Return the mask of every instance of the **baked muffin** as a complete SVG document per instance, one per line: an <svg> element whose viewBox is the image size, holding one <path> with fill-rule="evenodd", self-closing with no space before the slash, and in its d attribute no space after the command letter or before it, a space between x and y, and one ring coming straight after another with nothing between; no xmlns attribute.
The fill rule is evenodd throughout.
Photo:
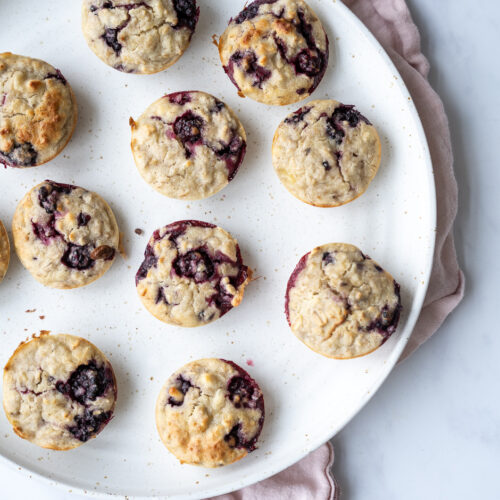
<svg viewBox="0 0 500 500"><path fill-rule="evenodd" d="M264 421L264 398L258 385L247 372L233 362L220 359L203 359L189 363L174 373L167 381L161 391L156 404L156 424L161 439L165 446L183 463L208 467L216 467L230 464L242 458L255 449Z"/></svg>
<svg viewBox="0 0 500 500"><path fill-rule="evenodd" d="M47 180L36 186L25 195L16 208L12 227L15 249L23 265L39 282L48 287L64 289L74 288L86 285L96 280L106 272L112 264L119 246L119 230L112 210L100 196L83 188Z"/></svg>
<svg viewBox="0 0 500 500"><path fill-rule="evenodd" d="M145 181L158 191L168 197L187 200L196 200L211 196L226 186L234 177L245 155L246 147L246 135L242 125L232 110L220 100L206 93L197 91L188 91L166 95L149 106L136 122L131 118L132 139L131 146L137 168Z"/></svg>
<svg viewBox="0 0 500 500"><path fill-rule="evenodd" d="M368 354L382 345L395 331L399 320L401 308L400 287L389 273L385 271L374 261L353 245L338 243L329 243L316 248L302 257L288 281L285 304L285 310L288 322L294 334L310 348L323 356L340 359L352 358Z"/></svg>
<svg viewBox="0 0 500 500"><path fill-rule="evenodd" d="M219 41L219 53L224 70L233 83L243 95L265 104L278 105L286 105L302 100L311 94L319 84L327 68L329 48L328 38L319 19L309 6L302 0L256 0L244 8L229 24Z"/></svg>
<svg viewBox="0 0 500 500"><path fill-rule="evenodd" d="M251 270L243 264L238 243L231 235L219 227L205 222L191 220L174 222L154 232L145 250L145 258L136 275L137 292L146 309L157 318L169 324L187 327L196 327L215 321L241 302L245 288L252 276Z"/></svg>
<svg viewBox="0 0 500 500"><path fill-rule="evenodd" d="M273 140L272 153L273 164L278 177L291 194L306 203L321 207L334 207L350 202L364 193L379 168L381 155L381 144L375 127L351 105L345 105L333 100L315 100L290 115L279 125Z"/></svg>
<svg viewBox="0 0 500 500"><path fill-rule="evenodd" d="M33 167L48 162L63 150L73 133L77 119L77 105L72 89L59 70L43 61L6 52L0 55L0 163L12 167Z"/></svg>
<svg viewBox="0 0 500 500"><path fill-rule="evenodd" d="M104 62L117 70L130 73L149 74L164 70L176 62L188 47L199 17L199 9L196 5L196 0L82 0L82 28L84 36L91 50Z"/></svg>
<svg viewBox="0 0 500 500"><path fill-rule="evenodd" d="M10 257L10 245L8 235L6 230L1 220L0 222L0 283L3 279L7 271L9 265Z"/></svg>
<svg viewBox="0 0 500 500"><path fill-rule="evenodd" d="M57 450L68 450L79 446L96 436L112 418L117 392L116 382L112 366L101 351L86 339L64 334L53 335L43 334L28 342L21 343L9 360L4 369L3 384L3 405L7 417L17 435L41 447Z"/></svg>

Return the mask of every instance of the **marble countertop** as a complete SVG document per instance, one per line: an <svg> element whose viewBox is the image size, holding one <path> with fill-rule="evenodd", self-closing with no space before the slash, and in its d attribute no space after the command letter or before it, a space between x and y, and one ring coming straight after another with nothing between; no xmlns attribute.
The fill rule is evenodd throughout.
<svg viewBox="0 0 500 500"><path fill-rule="evenodd" d="M481 4L467 0L407 0L422 35L422 46L432 65L430 81L443 99L450 121L455 158L455 168L460 190L460 206L455 231L457 251L467 279L466 296L463 302L432 339L403 364L396 367L383 386L363 410L332 440L336 454L334 472L343 492L343 500L397 500L493 498L500 494L497 477L500 460L500 401L497 384L500 379L500 334L493 316L500 305L498 286L500 262L496 260L500 247L500 170L495 147L500 139L500 72L497 53L500 4L497 0L482 0ZM0 481L3 499L35 498L39 500L55 500L88 498L49 486L0 464Z"/></svg>

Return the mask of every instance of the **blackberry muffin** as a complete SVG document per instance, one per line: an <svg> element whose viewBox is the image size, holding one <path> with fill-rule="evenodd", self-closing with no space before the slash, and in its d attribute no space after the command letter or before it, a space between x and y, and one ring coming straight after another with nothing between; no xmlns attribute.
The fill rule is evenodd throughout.
<svg viewBox="0 0 500 500"><path fill-rule="evenodd" d="M385 271L374 261L353 245L338 243L329 243L316 248L301 258L288 282L285 303L285 310L288 322L294 334L311 349L326 357L341 359L347 359L365 355L380 347L395 331L399 320L401 308L400 287L389 273Z"/></svg>
<svg viewBox="0 0 500 500"><path fill-rule="evenodd" d="M97 436L112 418L117 392L115 376L111 365L103 353L87 340L67 334L52 335L42 332L41 336L20 344L9 360L4 369L3 384L3 402L5 413L16 434L40 447L57 450L67 450L75 448Z"/></svg>
<svg viewBox="0 0 500 500"><path fill-rule="evenodd" d="M104 62L117 70L130 73L149 74L164 70L176 62L188 47L199 17L199 9L194 0L82 0L82 28L84 36L91 50Z"/></svg>
<svg viewBox="0 0 500 500"><path fill-rule="evenodd" d="M289 192L303 202L320 207L335 207L349 202L363 194L376 174L380 164L381 152L381 144L375 127L351 105L345 105L333 100L316 100L309 103L287 117L279 126L273 139L272 152L273 165L279 178Z"/></svg>
<svg viewBox="0 0 500 500"><path fill-rule="evenodd" d="M221 101L209 94L197 91L171 93L151 104L136 122L131 118L132 139L131 146L137 168L145 181L158 191L168 197L187 200L196 200L211 196L226 186L234 177L245 155L246 149L246 135L242 125L232 110Z"/></svg>
<svg viewBox="0 0 500 500"><path fill-rule="evenodd" d="M60 71L43 61L6 52L0 54L0 162L7 166L20 168L38 166L51 160L62 151L72 136L77 120L77 105L72 89Z"/></svg>
<svg viewBox="0 0 500 500"><path fill-rule="evenodd" d="M194 327L203 325L218 319L234 307L238 306L243 298L244 290L251 278L252 272L243 262L237 241L228 233L219 227L205 222L191 220L174 222L154 232L145 250L145 258L136 275L136 285L138 294L146 309L157 318L169 324L187 327Z"/></svg>
<svg viewBox="0 0 500 500"><path fill-rule="evenodd" d="M9 265L10 257L10 245L8 235L6 230L1 220L0 222L0 283L3 279L7 271Z"/></svg>
<svg viewBox="0 0 500 500"><path fill-rule="evenodd" d="M203 359L189 363L174 373L167 381L161 391L156 404L156 423L160 438L169 451L183 463L208 467L217 467L230 464L242 458L255 449L264 421L265 412L263 395L258 385L247 372L233 362L220 359Z"/></svg>
<svg viewBox="0 0 500 500"><path fill-rule="evenodd" d="M16 252L25 268L43 285L54 288L67 289L87 285L102 276L112 265L119 246L119 230L112 210L100 196L83 188L47 180L31 189L18 204L14 215L12 228Z"/></svg>
<svg viewBox="0 0 500 500"><path fill-rule="evenodd" d="M263 103L274 105L286 105L302 100L311 94L319 84L324 75L328 63L329 45L328 38L319 19L310 7L302 0L256 0L244 8L235 18L231 19L218 44L220 57L224 70L241 94Z"/></svg>

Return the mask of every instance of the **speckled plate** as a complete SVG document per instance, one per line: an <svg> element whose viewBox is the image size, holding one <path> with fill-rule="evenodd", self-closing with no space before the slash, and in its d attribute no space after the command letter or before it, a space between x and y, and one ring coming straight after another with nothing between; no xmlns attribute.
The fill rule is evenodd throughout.
<svg viewBox="0 0 500 500"><path fill-rule="evenodd" d="M408 91L386 54L356 17L340 1L310 0L324 24L331 42L330 64L323 82L310 99L333 98L356 105L379 129L383 147L381 169L366 193L357 200L340 208L324 209L308 206L293 198L280 183L272 168L270 149L274 130L283 117L298 106L277 108L240 98L222 70L211 36L223 32L228 19L244 4L233 0L201 1L201 19L190 48L176 65L164 72L150 76L125 75L106 66L89 50L80 31L80 2L20 0L2 3L1 49L44 59L60 69L73 86L81 113L73 138L63 153L49 164L32 169L0 171L0 219L10 222L17 202L29 188L46 178L76 184L98 192L111 204L123 232L128 259L119 259L105 276L88 287L71 291L49 290L37 283L15 258L0 289L0 358L4 364L20 341L41 329L86 336L108 355L117 373L119 396L114 419L98 438L71 452L44 451L14 435L4 415L0 415L0 453L6 461L74 491L84 490L89 494L112 494L136 497L201 498L237 489L281 471L333 436L362 408L387 376L408 340L421 308L431 267L435 225L435 197L432 170L423 130ZM404 311L397 333L375 353L352 361L329 360L312 352L293 336L283 314L285 284L299 258L316 245L334 241L354 243L389 270L401 284ZM201 202L172 201L153 191L138 175L130 150L129 116L138 117L151 102L169 91L202 89L222 98L238 113L250 137L247 157L235 179L221 193ZM214 356L235 360L250 371L265 392L267 414L259 449L236 464L215 471L182 465L162 446L155 429L154 404L162 383L174 370L193 359ZM245 259L259 278L249 286L242 305L211 325L187 330L162 324L143 309L135 292L134 276L150 234L159 227L176 220L193 218L219 224L238 238ZM134 228L143 228L145 235L134 234Z"/></svg>

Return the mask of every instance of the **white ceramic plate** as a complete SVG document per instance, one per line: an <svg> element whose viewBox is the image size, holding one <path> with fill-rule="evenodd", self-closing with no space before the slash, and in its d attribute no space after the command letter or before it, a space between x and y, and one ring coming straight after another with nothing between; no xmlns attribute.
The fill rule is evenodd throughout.
<svg viewBox="0 0 500 500"><path fill-rule="evenodd" d="M46 60L61 69L76 93L80 115L74 137L62 154L48 165L26 170L0 170L0 218L9 225L15 206L29 188L46 178L79 185L98 192L111 204L124 234L128 260L118 259L110 271L93 285L72 291L48 290L36 282L14 256L5 282L0 286L0 361L4 364L20 341L41 329L86 336L110 357L118 377L119 397L114 419L98 438L71 452L44 451L14 435L4 415L0 415L0 455L19 467L72 489L137 497L200 498L233 490L268 477L295 462L337 433L371 397L397 361L417 319L427 287L434 245L435 199L432 170L423 130L409 94L386 54L362 24L342 3L329 0L309 1L322 20L331 42L331 57L325 78L311 98L333 98L357 106L378 128L383 144L381 169L365 195L344 207L329 209L313 208L298 201L285 190L272 170L270 148L275 127L291 111L300 107L270 107L239 97L219 64L217 48L211 43L211 34L221 34L230 16L236 14L244 4L233 0L201 1L201 18L190 48L175 66L157 75L141 76L120 73L104 65L88 48L80 31L80 2L19 0L1 3L0 49ZM359 359L344 362L324 358L307 349L289 330L283 312L286 281L300 257L316 245L335 241L354 243L388 269L401 284L404 310L397 333L377 352ZM130 151L129 116L138 117L149 104L169 91L203 89L223 99L238 113L248 133L249 145L245 162L230 185L212 198L198 202L173 201L153 191L138 175ZM215 470L180 465L158 440L154 418L155 399L165 379L176 369L192 359L214 356L231 359L245 367L257 379L265 394L266 420L258 450L234 465ZM134 280L149 235L157 228L178 219L200 219L219 224L238 238L245 260L260 278L249 286L241 305L213 324L197 329L182 329L163 324L144 311L136 295ZM135 227L146 230L141 237L134 233Z"/></svg>

